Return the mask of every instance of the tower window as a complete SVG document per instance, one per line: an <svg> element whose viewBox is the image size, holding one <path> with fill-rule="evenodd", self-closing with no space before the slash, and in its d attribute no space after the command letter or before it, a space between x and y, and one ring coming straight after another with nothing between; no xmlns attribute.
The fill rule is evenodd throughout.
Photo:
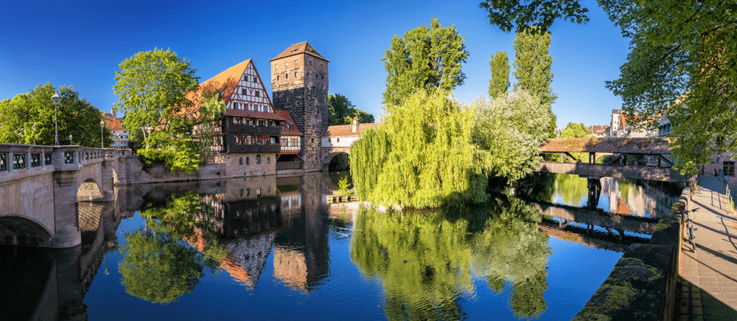
<svg viewBox="0 0 737 321"><path fill-rule="evenodd" d="M324 80L324 75L321 76L322 80Z"/></svg>
<svg viewBox="0 0 737 321"><path fill-rule="evenodd" d="M288 67L288 62L286 62L285 65L285 67Z"/></svg>
<svg viewBox="0 0 737 321"><path fill-rule="evenodd" d="M278 82L279 79L279 75L278 74L276 78Z"/></svg>
<svg viewBox="0 0 737 321"><path fill-rule="evenodd" d="M309 60L309 65L312 66L312 60Z"/></svg>
<svg viewBox="0 0 737 321"><path fill-rule="evenodd" d="M299 64L298 63L298 60L295 60L295 65Z"/></svg>
<svg viewBox="0 0 737 321"><path fill-rule="evenodd" d="M295 78L297 78L297 72L295 72L294 75Z"/></svg>
<svg viewBox="0 0 737 321"><path fill-rule="evenodd" d="M275 69L278 69L278 64L275 64Z"/></svg>
<svg viewBox="0 0 737 321"><path fill-rule="evenodd" d="M321 62L320 67L321 71L323 69L323 65Z"/></svg>
<svg viewBox="0 0 737 321"><path fill-rule="evenodd" d="M285 79L288 79L289 74L285 74Z"/></svg>
<svg viewBox="0 0 737 321"><path fill-rule="evenodd" d="M315 79L317 80L319 76L316 74L315 76L317 77Z"/></svg>

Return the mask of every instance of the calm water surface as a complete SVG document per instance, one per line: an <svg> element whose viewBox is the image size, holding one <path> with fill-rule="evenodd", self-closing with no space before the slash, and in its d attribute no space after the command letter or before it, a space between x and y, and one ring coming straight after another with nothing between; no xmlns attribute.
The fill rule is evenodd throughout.
<svg viewBox="0 0 737 321"><path fill-rule="evenodd" d="M323 197L336 188L340 174L315 174L289 178L263 177L177 184L143 185L116 189L117 201L104 203L79 203L79 223L83 233L83 245L73 249L49 250L9 247L0 247L0 320L58 319L123 320L318 319L325 320L430 319L571 320L606 278L629 241L600 235L605 228L589 222L596 232L545 213L547 206L618 212L623 201L629 215L648 217L658 212L649 206L649 198L666 202L676 191L639 182L604 183L597 204L592 206L586 179L567 177L550 176L516 194L521 198L498 197L486 206L407 213L381 213L359 207L356 203L327 205ZM629 229L641 229L638 218Z"/></svg>

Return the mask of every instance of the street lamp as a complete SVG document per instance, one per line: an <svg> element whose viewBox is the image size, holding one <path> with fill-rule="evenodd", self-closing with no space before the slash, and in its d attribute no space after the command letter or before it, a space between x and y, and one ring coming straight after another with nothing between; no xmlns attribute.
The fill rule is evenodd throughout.
<svg viewBox="0 0 737 321"><path fill-rule="evenodd" d="M36 124L33 124L32 127L33 131L33 135L34 145L36 145L36 138L35 134Z"/></svg>
<svg viewBox="0 0 737 321"><path fill-rule="evenodd" d="M58 124L58 107L60 103L61 99L60 94L59 96L58 90L52 97L52 101L55 107L55 145L57 146L59 145ZM70 136L70 142L71 140L71 134Z"/></svg>
<svg viewBox="0 0 737 321"><path fill-rule="evenodd" d="M69 135L70 145L72 145L72 134Z"/></svg>
<svg viewBox="0 0 737 321"><path fill-rule="evenodd" d="M100 124L101 130L101 148L104 148L104 143L103 138L104 140L103 136L104 120L101 120Z"/></svg>

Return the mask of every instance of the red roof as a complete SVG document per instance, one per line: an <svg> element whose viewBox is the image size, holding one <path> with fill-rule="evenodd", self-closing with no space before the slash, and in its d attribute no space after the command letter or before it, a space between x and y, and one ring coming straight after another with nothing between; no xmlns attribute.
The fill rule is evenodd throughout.
<svg viewBox="0 0 737 321"><path fill-rule="evenodd" d="M312 56L316 57L329 62L329 61L319 54L314 47L305 41L300 43L294 44L289 47L284 51L276 57L269 60L272 61L283 58L300 54L308 54Z"/></svg>
<svg viewBox="0 0 737 321"><path fill-rule="evenodd" d="M275 113L261 112L254 111L242 110L227 109L224 115L227 116L246 117L266 119L276 120L281 121L285 121L285 119L279 115Z"/></svg>
<svg viewBox="0 0 737 321"><path fill-rule="evenodd" d="M109 118L105 119L105 127L111 130L117 130L124 129L123 124L123 118Z"/></svg>
<svg viewBox="0 0 737 321"><path fill-rule="evenodd" d="M380 123L366 123L364 124L358 124L358 128L356 132L352 132L353 126L352 124L348 125L339 125L329 126L326 132L326 136L334 137L335 136L359 136L364 130L375 127L382 124Z"/></svg>
<svg viewBox="0 0 737 321"><path fill-rule="evenodd" d="M275 113L284 118L287 124L291 125L292 129L291 130L287 127L286 129L281 130L281 135L284 136L303 136L303 134L299 131L298 127L287 110L275 110Z"/></svg>

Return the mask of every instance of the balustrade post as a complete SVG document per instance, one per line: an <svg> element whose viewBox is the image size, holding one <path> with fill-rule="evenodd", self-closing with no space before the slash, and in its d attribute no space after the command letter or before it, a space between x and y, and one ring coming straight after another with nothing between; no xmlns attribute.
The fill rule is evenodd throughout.
<svg viewBox="0 0 737 321"><path fill-rule="evenodd" d="M14 155L12 151L9 151L7 155L8 155L7 162L7 168L9 173L12 173L14 170Z"/></svg>

